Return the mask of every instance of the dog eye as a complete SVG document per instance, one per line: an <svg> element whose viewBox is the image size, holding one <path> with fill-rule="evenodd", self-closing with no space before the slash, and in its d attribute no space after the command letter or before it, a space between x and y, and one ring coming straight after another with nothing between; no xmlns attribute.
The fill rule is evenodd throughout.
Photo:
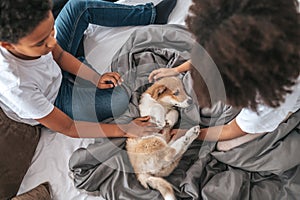
<svg viewBox="0 0 300 200"><path fill-rule="evenodd" d="M178 96L179 94L179 90L176 90L173 94L174 96Z"/></svg>

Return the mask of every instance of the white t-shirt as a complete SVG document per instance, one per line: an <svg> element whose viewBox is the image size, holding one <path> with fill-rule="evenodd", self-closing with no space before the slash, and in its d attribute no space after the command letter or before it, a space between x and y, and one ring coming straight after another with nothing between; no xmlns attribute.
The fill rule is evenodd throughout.
<svg viewBox="0 0 300 200"><path fill-rule="evenodd" d="M48 54L34 60L23 60L16 57L9 52L4 48L0 47L0 106L3 110L11 119L33 125L37 125L39 123L32 119L39 119L45 117L53 110L54 106L53 104L57 96L61 83L62 77L61 70L53 58L51 52Z"/></svg>
<svg viewBox="0 0 300 200"><path fill-rule="evenodd" d="M253 134L258 133L270 132L275 130L278 126L289 114L289 113L293 113L297 111L300 107L300 77L298 77L297 82L292 88L293 92L287 95L284 102L280 106L276 108L272 108L264 105L258 105L258 112L256 112L246 108L242 109L240 113L236 116L236 121L239 126L244 132Z"/></svg>

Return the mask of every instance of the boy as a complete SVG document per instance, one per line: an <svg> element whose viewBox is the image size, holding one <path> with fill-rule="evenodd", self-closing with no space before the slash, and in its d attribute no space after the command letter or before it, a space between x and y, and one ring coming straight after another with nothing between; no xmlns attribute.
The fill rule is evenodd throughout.
<svg viewBox="0 0 300 200"><path fill-rule="evenodd" d="M105 26L117 26L144 25L153 23L160 24L166 23L169 15L176 4L176 0L164 0L154 7L152 3L134 6L127 6L99 0L72 0L67 3L56 20L55 25L57 32L54 27L54 19L52 14L50 1L41 0L27 1L3 0L0 6L1 15L0 24L0 105L7 115L14 120L33 125L41 124L55 131L71 137L128 137L141 135L158 130L151 123L147 122L149 118L139 118L128 124L118 125L96 123L111 116L121 114L127 107L129 97L120 86L121 79L118 73L113 72L100 75L73 56L79 51L82 36L89 23L99 24ZM87 80L82 86L74 85L71 74ZM92 82L96 87L90 86Z"/></svg>
<svg viewBox="0 0 300 200"><path fill-rule="evenodd" d="M172 76L184 71L191 70L193 85L200 107L209 106L219 100L224 100L229 104L242 109L233 121L223 126L219 126L202 129L198 139L216 141L228 140L251 134L271 132L292 113L296 112L300 107L300 80L299 75L300 67L300 21L297 0L251 0L219 0L215 1L205 0L194 0L190 10L190 14L186 20L189 30L194 34L197 41L207 52L215 64L222 80L213 74L205 56L201 57L199 53L189 61L173 69L159 69L152 72L149 77L150 81L166 76ZM213 82L209 83L203 80L209 76ZM223 84L217 85L218 79ZM207 73L201 73L207 69Z"/></svg>

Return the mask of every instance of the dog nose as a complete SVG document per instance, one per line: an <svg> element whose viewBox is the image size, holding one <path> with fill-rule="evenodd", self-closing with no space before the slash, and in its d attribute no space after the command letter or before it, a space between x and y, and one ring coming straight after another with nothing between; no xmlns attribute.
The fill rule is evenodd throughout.
<svg viewBox="0 0 300 200"><path fill-rule="evenodd" d="M190 97L187 102L190 106L193 102L193 101Z"/></svg>

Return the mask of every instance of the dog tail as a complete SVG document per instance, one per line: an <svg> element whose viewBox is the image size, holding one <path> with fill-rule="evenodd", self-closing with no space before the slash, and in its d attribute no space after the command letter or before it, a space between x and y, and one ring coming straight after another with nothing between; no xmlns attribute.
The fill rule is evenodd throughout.
<svg viewBox="0 0 300 200"><path fill-rule="evenodd" d="M138 177L138 178L144 187L149 188L146 186L148 186L159 191L165 200L176 200L173 189L171 184L164 179L160 177L157 177L146 175L139 174L142 176Z"/></svg>

